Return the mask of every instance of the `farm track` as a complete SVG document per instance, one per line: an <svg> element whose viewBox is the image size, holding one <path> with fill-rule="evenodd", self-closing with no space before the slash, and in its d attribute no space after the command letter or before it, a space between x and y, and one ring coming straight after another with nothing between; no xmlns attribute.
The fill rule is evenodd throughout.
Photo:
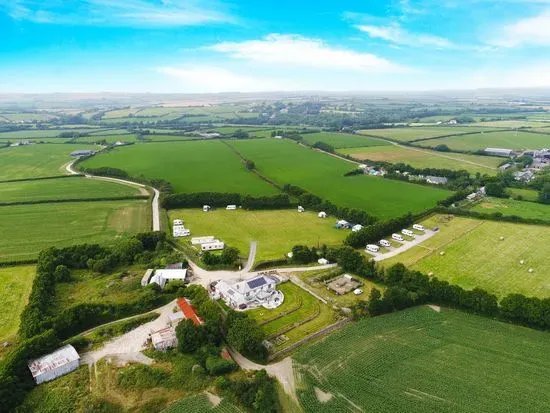
<svg viewBox="0 0 550 413"><path fill-rule="evenodd" d="M152 211L152 231L160 231L160 211L159 202L160 192L156 188L147 186L145 185L127 180L109 177L103 177L85 174L85 178L98 180L118 183L123 185L137 187L142 194L150 195L148 188L153 192L153 198L151 203ZM74 169L74 164L77 160L73 160L65 166L66 172L71 175L80 175L82 174Z"/></svg>

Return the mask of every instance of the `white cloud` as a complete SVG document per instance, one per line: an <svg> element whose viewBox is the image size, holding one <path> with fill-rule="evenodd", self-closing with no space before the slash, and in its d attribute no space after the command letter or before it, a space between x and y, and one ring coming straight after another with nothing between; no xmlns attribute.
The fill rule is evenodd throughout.
<svg viewBox="0 0 550 413"><path fill-rule="evenodd" d="M396 44L418 47L424 47L429 46L442 49L447 48L453 48L456 46L447 39L434 35L410 32L404 29L398 24L394 23L394 24L384 26L363 24L354 26L359 30L367 34L372 38L377 38Z"/></svg>
<svg viewBox="0 0 550 413"><path fill-rule="evenodd" d="M39 23L80 25L100 25L142 27L173 27L197 25L210 23L235 22L235 18L224 11L224 7L215 0L172 0L153 1L149 0L93 0L71 1L7 0L0 0L0 9L16 20L27 20Z"/></svg>
<svg viewBox="0 0 550 413"><path fill-rule="evenodd" d="M239 59L270 64L290 65L323 69L338 69L356 71L406 71L407 69L375 55L370 53L357 52L349 49L331 47L321 40L308 38L296 35L276 34L270 34L262 39L239 42L224 42L208 47L207 49L223 53L235 59Z"/></svg>
<svg viewBox="0 0 550 413"><path fill-rule="evenodd" d="M246 75L234 72L225 68L214 66L194 66L190 67L160 67L156 69L158 73L170 76L178 81L181 92L197 93L240 92L259 92L263 91L294 90L298 88L295 84L278 79L275 79Z"/></svg>
<svg viewBox="0 0 550 413"><path fill-rule="evenodd" d="M499 30L494 35L490 36L488 43L494 45L504 47L514 47L524 45L550 46L550 10L546 10L537 16L526 18L505 26Z"/></svg>

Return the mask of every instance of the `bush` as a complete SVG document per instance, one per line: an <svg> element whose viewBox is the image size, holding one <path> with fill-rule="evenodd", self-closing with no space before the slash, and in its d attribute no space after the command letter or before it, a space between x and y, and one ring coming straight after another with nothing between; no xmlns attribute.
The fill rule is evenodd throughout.
<svg viewBox="0 0 550 413"><path fill-rule="evenodd" d="M225 360L218 356L211 356L206 359L205 367L209 374L214 375L220 375L231 372L236 369L236 364L231 360Z"/></svg>
<svg viewBox="0 0 550 413"><path fill-rule="evenodd" d="M147 389L159 386L169 381L170 376L168 373L160 369L141 364L135 364L123 369L118 372L118 385L124 389Z"/></svg>

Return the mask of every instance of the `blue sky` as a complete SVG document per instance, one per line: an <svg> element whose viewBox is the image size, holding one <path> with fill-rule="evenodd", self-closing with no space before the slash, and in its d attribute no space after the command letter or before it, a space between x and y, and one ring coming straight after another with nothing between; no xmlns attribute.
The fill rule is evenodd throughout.
<svg viewBox="0 0 550 413"><path fill-rule="evenodd" d="M374 1L280 0L276 2L223 0L0 0L0 93L19 92L203 92L297 90L432 90L489 87L523 87L550 86L550 0L404 0Z"/></svg>

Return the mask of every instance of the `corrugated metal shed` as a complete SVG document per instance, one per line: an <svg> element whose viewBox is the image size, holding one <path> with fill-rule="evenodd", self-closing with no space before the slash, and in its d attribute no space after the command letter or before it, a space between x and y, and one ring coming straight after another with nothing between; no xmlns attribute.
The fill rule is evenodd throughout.
<svg viewBox="0 0 550 413"><path fill-rule="evenodd" d="M72 345L67 345L51 353L43 356L27 363L31 373L37 384L54 379L60 376L68 373L78 368L80 357Z"/></svg>

